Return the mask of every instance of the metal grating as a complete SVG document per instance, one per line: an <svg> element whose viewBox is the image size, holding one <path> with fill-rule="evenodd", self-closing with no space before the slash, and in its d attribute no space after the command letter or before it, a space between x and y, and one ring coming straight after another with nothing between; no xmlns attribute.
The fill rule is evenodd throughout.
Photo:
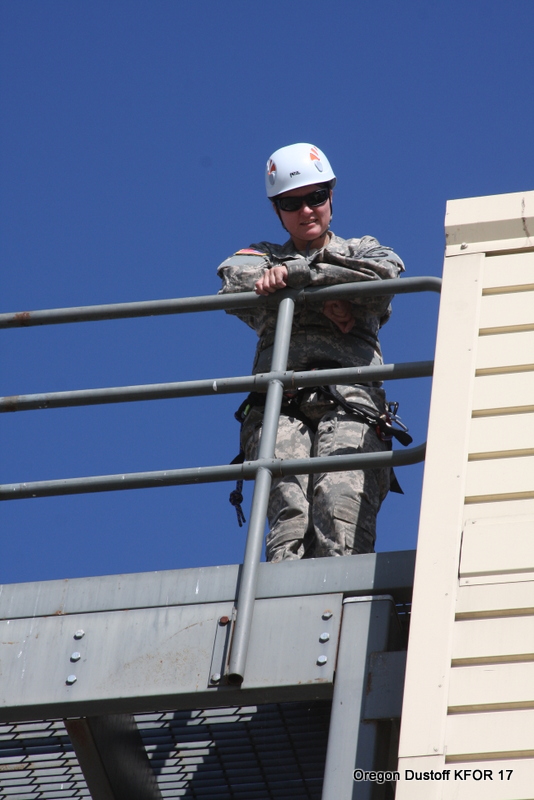
<svg viewBox="0 0 534 800"><path fill-rule="evenodd" d="M160 712L136 715L136 720L163 798L246 800L321 800L331 701L318 701L311 703L289 703L175 712ZM0 800L74 800L91 797L63 722L57 720L0 724Z"/></svg>
<svg viewBox="0 0 534 800"><path fill-rule="evenodd" d="M320 800L323 780L331 701L319 701L312 703L290 703L172 713L140 715L136 719L162 794L166 798L226 798L232 800Z"/></svg>
<svg viewBox="0 0 534 800"><path fill-rule="evenodd" d="M91 798L86 783L75 755L69 738L62 721L38 721L32 722L0 724L0 800L76 800L80 798Z"/></svg>

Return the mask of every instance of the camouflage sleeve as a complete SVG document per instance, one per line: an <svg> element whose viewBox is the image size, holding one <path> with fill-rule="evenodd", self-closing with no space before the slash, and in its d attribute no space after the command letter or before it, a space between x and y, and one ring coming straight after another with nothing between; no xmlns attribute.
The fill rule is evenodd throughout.
<svg viewBox="0 0 534 800"><path fill-rule="evenodd" d="M328 285L366 280L381 280L395 278L405 269L403 262L392 249L381 245L372 237L366 236L361 239L354 239L343 241L338 244L334 241L324 252L323 261L311 265L311 274L310 285Z"/></svg>
<svg viewBox="0 0 534 800"><path fill-rule="evenodd" d="M300 289L312 284L312 271L307 259L303 257L290 257L283 260L288 272L287 285L292 288Z"/></svg>
<svg viewBox="0 0 534 800"><path fill-rule="evenodd" d="M218 267L217 272L223 283L219 294L253 291L256 282L270 265L269 254L251 249L238 251L227 259Z"/></svg>
<svg viewBox="0 0 534 800"><path fill-rule="evenodd" d="M390 248L380 245L376 239L370 236L366 236L359 239L335 240L325 249L322 261L311 265L311 276L310 285L321 286L343 283L397 278L405 269L403 262L397 254ZM355 315L371 315L379 318L380 325L384 325L391 315L391 294L377 297L355 297L350 301L355 308Z"/></svg>
<svg viewBox="0 0 534 800"><path fill-rule="evenodd" d="M246 292L254 291L254 285L267 268L271 267L269 253L252 248L248 248L236 252L222 263L217 269L217 273L222 280L222 287L218 293L220 294ZM259 336L264 329L268 313L266 308L257 307L249 309L236 309L228 310L227 313L235 315L256 331Z"/></svg>

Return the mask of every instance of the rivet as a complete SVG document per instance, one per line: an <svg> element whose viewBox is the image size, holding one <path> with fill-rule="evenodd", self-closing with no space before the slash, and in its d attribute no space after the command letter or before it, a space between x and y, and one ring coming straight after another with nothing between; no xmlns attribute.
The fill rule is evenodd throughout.
<svg viewBox="0 0 534 800"><path fill-rule="evenodd" d="M321 666L325 665L327 662L327 656L323 655L320 655L317 659L317 664Z"/></svg>
<svg viewBox="0 0 534 800"><path fill-rule="evenodd" d="M327 632L323 632L319 637L319 641L323 643L328 642L330 638L330 634Z"/></svg>
<svg viewBox="0 0 534 800"><path fill-rule="evenodd" d="M331 611L325 611L322 616L322 619L326 620L330 619L333 615Z"/></svg>
<svg viewBox="0 0 534 800"><path fill-rule="evenodd" d="M230 621L228 616L222 616L219 620L219 624L223 626L227 625L229 622Z"/></svg>
<svg viewBox="0 0 534 800"><path fill-rule="evenodd" d="M212 683L216 683L220 682L221 678L221 676L219 673L215 673L211 675L210 680Z"/></svg>
<svg viewBox="0 0 534 800"><path fill-rule="evenodd" d="M81 654L78 652L73 652L70 658L71 661L74 662L78 661L81 657Z"/></svg>
<svg viewBox="0 0 534 800"><path fill-rule="evenodd" d="M80 629L81 630L76 631L74 635L74 639L78 640L82 638L85 634L85 632L84 631Z"/></svg>
<svg viewBox="0 0 534 800"><path fill-rule="evenodd" d="M464 250L468 248L468 244L464 242L465 243L462 243L460 247L461 247L462 250Z"/></svg>
<svg viewBox="0 0 534 800"><path fill-rule="evenodd" d="M69 675L66 679L66 683L67 685L71 685L75 683L77 681L77 677L74 675Z"/></svg>

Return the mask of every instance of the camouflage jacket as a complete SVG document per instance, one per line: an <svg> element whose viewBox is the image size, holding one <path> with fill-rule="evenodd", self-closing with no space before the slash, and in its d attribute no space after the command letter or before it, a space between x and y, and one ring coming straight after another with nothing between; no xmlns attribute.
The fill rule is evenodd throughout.
<svg viewBox="0 0 534 800"><path fill-rule="evenodd" d="M288 272L287 286L294 288L321 286L351 282L396 278L404 269L403 261L389 248L381 245L371 236L346 240L332 234L328 245L305 256L295 249L291 239L283 245L261 242L237 252L222 263L217 271L224 284L219 293L254 291L254 285L266 269L282 264L286 265ZM383 363L377 333L391 314L390 295L351 299L356 324L349 333L343 333L321 311L322 303L310 301L296 306L287 369L308 369L326 362L335 362L344 367ZM259 338L253 369L254 373L269 371L277 311L264 306L231 311L256 331Z"/></svg>

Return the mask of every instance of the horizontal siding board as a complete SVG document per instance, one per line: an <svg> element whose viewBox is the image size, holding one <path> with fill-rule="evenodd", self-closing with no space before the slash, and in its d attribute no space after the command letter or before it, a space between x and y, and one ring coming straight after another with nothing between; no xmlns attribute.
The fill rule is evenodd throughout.
<svg viewBox="0 0 534 800"><path fill-rule="evenodd" d="M449 200L446 207L445 226L447 245L463 242L486 242L492 239L507 239L520 237L528 239L534 215L534 192L527 191L471 198L464 198Z"/></svg>
<svg viewBox="0 0 534 800"><path fill-rule="evenodd" d="M479 323L479 327L482 331L487 328L494 328L533 324L534 320L534 285L533 291L529 291L517 293L499 294L484 296L481 303Z"/></svg>
<svg viewBox="0 0 534 800"><path fill-rule="evenodd" d="M464 526L460 563L460 576L489 573L522 572L534 569L534 517L517 518L513 520L487 521L480 520Z"/></svg>
<svg viewBox="0 0 534 800"><path fill-rule="evenodd" d="M467 498L475 496L502 495L534 492L534 456L506 458L496 458L491 460L471 461L467 467L465 493Z"/></svg>
<svg viewBox="0 0 534 800"><path fill-rule="evenodd" d="M483 277L483 289L501 287L519 286L523 285L534 284L534 253L518 253L491 257L486 259Z"/></svg>
<svg viewBox="0 0 534 800"><path fill-rule="evenodd" d="M477 376L474 382L473 403L473 416L492 411L500 413L518 413L516 409L534 409L534 369L533 371L499 375L491 375Z"/></svg>
<svg viewBox="0 0 534 800"><path fill-rule="evenodd" d="M532 570L525 572L521 572L493 574L486 574L463 577L459 579L459 587L467 586L490 585L498 585L511 583L532 582L533 576Z"/></svg>
<svg viewBox="0 0 534 800"><path fill-rule="evenodd" d="M456 662L475 662L483 660L489 662L493 660L500 661L507 659L511 661L518 660L534 660L534 616L519 616L490 619L463 620L455 622L452 652L452 660Z"/></svg>
<svg viewBox="0 0 534 800"><path fill-rule="evenodd" d="M490 451L504 451L527 449L534 449L534 413L529 413L491 417L482 417L473 419L470 426L469 443L469 454L483 453Z"/></svg>
<svg viewBox="0 0 534 800"><path fill-rule="evenodd" d="M451 770L451 776L447 784L440 784L439 795L439 800L533 800L534 796L533 788L534 784L534 759L504 760L488 761L476 761L455 765L451 763L447 765ZM455 768L477 770L490 771L492 779L475 780L471 777L467 777L463 780L455 777ZM410 800L415 800L419 798L427 800L422 792L419 796L414 795ZM512 770L511 776L508 770Z"/></svg>
<svg viewBox="0 0 534 800"><path fill-rule="evenodd" d="M517 333L507 333L489 336L482 336L478 338L476 361L476 370L497 369L507 369L528 365L534 365L534 331Z"/></svg>
<svg viewBox="0 0 534 800"><path fill-rule="evenodd" d="M464 520L489 518L496 519L503 517L507 517L514 514L522 515L534 514L534 498L530 499L518 500L505 500L501 502L486 502L474 503L464 506Z"/></svg>
<svg viewBox="0 0 534 800"><path fill-rule="evenodd" d="M457 764L452 763L442 764L437 758L403 758L399 766L401 778L397 785L396 800L532 800L534 796L534 759L524 759L485 761L476 761ZM421 774L432 770L442 772L443 769L451 769L449 780L406 780L405 775L411 776L415 773ZM486 771L486 779L474 780L471 776L462 780L454 774L456 769L462 770L466 769ZM504 771L502 781L499 772ZM509 770L513 771L508 781ZM488 775L488 770L491 774L491 781Z"/></svg>
<svg viewBox="0 0 534 800"><path fill-rule="evenodd" d="M512 611L516 614L523 613L534 613L534 579L531 574L530 581L516 581L503 583L479 584L460 587L457 594L456 611L457 616L470 616L475 617L484 615L489 616L510 615ZM513 580L513 576L507 575L507 581Z"/></svg>
<svg viewBox="0 0 534 800"><path fill-rule="evenodd" d="M534 710L519 710L517 711L475 713L449 716L447 723L447 761L452 761L458 756L506 753L528 754L534 752Z"/></svg>
<svg viewBox="0 0 534 800"><path fill-rule="evenodd" d="M449 689L449 709L472 707L485 707L489 708L501 705L521 705L527 707L534 707L534 662L482 665L455 668L451 670Z"/></svg>

